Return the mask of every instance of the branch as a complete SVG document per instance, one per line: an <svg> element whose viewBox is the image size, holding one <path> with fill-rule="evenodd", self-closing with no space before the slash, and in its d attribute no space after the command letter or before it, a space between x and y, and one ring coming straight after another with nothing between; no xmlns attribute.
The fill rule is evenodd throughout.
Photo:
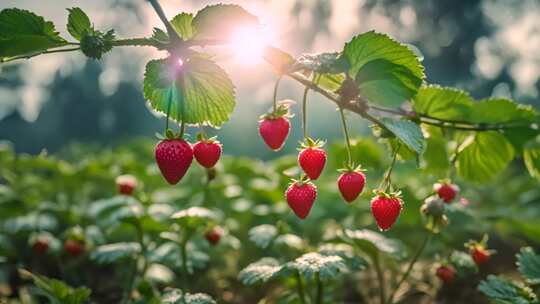
<svg viewBox="0 0 540 304"><path fill-rule="evenodd" d="M158 16L162 22L165 26L170 39L171 39L171 42L175 42L177 43L182 41L178 34L174 29L168 20L161 6L158 1L159 0L148 0L152 6Z"/></svg>
<svg viewBox="0 0 540 304"><path fill-rule="evenodd" d="M68 52L80 50L80 46L75 48L54 49L45 50L45 51L28 54L11 57L4 58L0 58L0 63L10 62L13 61L23 59L29 59L36 56L44 54L60 53L64 52Z"/></svg>
<svg viewBox="0 0 540 304"><path fill-rule="evenodd" d="M155 47L159 49L163 49L167 46L166 45L156 40L149 38L130 38L126 39L121 39L115 40L112 42L113 46L150 46Z"/></svg>

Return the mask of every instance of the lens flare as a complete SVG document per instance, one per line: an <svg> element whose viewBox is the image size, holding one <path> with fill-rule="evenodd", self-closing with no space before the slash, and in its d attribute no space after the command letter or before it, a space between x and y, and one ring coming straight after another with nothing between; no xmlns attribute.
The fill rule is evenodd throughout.
<svg viewBox="0 0 540 304"><path fill-rule="evenodd" d="M263 61L263 55L265 47L271 43L271 34L267 28L251 27L243 27L237 29L233 34L231 40L231 50L234 55L235 61L245 64L256 64Z"/></svg>

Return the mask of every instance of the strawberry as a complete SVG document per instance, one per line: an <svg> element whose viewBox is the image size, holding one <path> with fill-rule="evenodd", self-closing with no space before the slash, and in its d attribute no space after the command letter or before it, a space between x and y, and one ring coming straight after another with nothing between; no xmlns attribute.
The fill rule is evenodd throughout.
<svg viewBox="0 0 540 304"><path fill-rule="evenodd" d="M342 171L342 173L339 177L337 182L339 190L344 200L349 203L353 202L359 195L362 191L364 187L365 183L365 176L360 167L353 169L350 167L339 171Z"/></svg>
<svg viewBox="0 0 540 304"><path fill-rule="evenodd" d="M385 231L389 229L396 221L402 209L403 202L400 198L398 193L394 194L389 194L382 192L378 192L376 196L371 200L371 210L373 215L380 230Z"/></svg>
<svg viewBox="0 0 540 304"><path fill-rule="evenodd" d="M212 138L210 139L206 139L201 136L201 138L193 147L193 153L198 163L202 166L206 168L211 168L215 166L219 159L221 155L222 151L222 146L219 141Z"/></svg>
<svg viewBox="0 0 540 304"><path fill-rule="evenodd" d="M193 150L190 144L184 140L179 138L173 138L169 137L160 141L155 148L155 159L162 174L169 184L173 185L179 182L185 174L191 165L193 158Z"/></svg>
<svg viewBox="0 0 540 304"><path fill-rule="evenodd" d="M433 188L437 193L440 198L446 203L451 203L457 195L459 191L459 187L457 185L453 184L449 181L444 180L438 183L435 183Z"/></svg>
<svg viewBox="0 0 540 304"><path fill-rule="evenodd" d="M286 191L286 199L290 207L299 218L302 219L306 218L310 211L317 196L317 189L315 185L308 181L301 179L301 180L292 182Z"/></svg>
<svg viewBox="0 0 540 304"><path fill-rule="evenodd" d="M275 151L277 151L281 149L285 141L288 136L290 129L290 123L288 119L289 115L289 107L288 102L282 101L276 109L272 112L261 116L261 120L259 122L259 133L268 147Z"/></svg>
<svg viewBox="0 0 540 304"><path fill-rule="evenodd" d="M487 249L488 236L484 235L482 239L478 241L471 240L465 243L465 247L469 249L469 254L470 252L471 257L477 266L486 263L490 259L491 255L496 251Z"/></svg>
<svg viewBox="0 0 540 304"><path fill-rule="evenodd" d="M39 254L43 254L47 252L49 248L49 239L45 237L37 236L33 241L32 248L33 252Z"/></svg>
<svg viewBox="0 0 540 304"><path fill-rule="evenodd" d="M209 243L210 244L214 246L218 244L223 234L223 229L222 229L219 227L213 227L213 228L209 230L205 233L205 237L206 239Z"/></svg>
<svg viewBox="0 0 540 304"><path fill-rule="evenodd" d="M302 143L302 148L298 156L298 161L299 165L310 179L314 180L318 179L322 172L324 168L326 161L326 152L321 148L325 143L318 140L314 141L310 138L306 138L306 143Z"/></svg>
<svg viewBox="0 0 540 304"><path fill-rule="evenodd" d="M72 239L67 239L64 243L64 251L73 257L75 257L79 256L84 252L85 248L84 242Z"/></svg>
<svg viewBox="0 0 540 304"><path fill-rule="evenodd" d="M131 195L137 185L137 180L134 176L130 175L121 175L116 178L115 182L117 187L118 192L121 194L127 195Z"/></svg>
<svg viewBox="0 0 540 304"><path fill-rule="evenodd" d="M446 284L453 282L455 275L455 271L453 267L449 266L439 266L436 270L436 275L440 280Z"/></svg>

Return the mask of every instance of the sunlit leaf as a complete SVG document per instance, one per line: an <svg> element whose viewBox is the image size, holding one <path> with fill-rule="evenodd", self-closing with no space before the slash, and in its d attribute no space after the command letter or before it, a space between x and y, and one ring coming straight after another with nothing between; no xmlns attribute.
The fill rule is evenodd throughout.
<svg viewBox="0 0 540 304"><path fill-rule="evenodd" d="M170 22L173 28L184 41L192 38L195 34L196 30L192 24L193 19L193 15L188 13L180 13L173 18Z"/></svg>
<svg viewBox="0 0 540 304"><path fill-rule="evenodd" d="M537 138L530 141L526 144L523 150L523 158L526 166L531 176L536 177L534 178L540 179L540 135Z"/></svg>
<svg viewBox="0 0 540 304"><path fill-rule="evenodd" d="M398 240L388 238L382 234L377 232L365 229L360 230L345 230L344 238L356 247L370 256L375 256L379 254L379 252L392 256L399 259L405 257L405 252L403 244Z"/></svg>
<svg viewBox="0 0 540 304"><path fill-rule="evenodd" d="M294 65L294 69L304 69L318 73L322 73L337 74L345 72L348 70L348 63L341 54L336 52L336 53L307 54L304 54L299 57Z"/></svg>
<svg viewBox="0 0 540 304"><path fill-rule="evenodd" d="M68 32L76 39L80 41L83 36L90 30L91 30L92 26L89 18L83 10L77 7L73 7L75 8L68 9L69 12L67 28Z"/></svg>
<svg viewBox="0 0 540 304"><path fill-rule="evenodd" d="M379 119L380 122L402 142L406 146L413 151L420 155L424 152L426 144L421 130L419 126L411 121L405 120L399 120L387 117L384 117Z"/></svg>
<svg viewBox="0 0 540 304"><path fill-rule="evenodd" d="M232 4L219 4L215 5L210 5L198 11L194 18L192 23L196 31L196 38L217 38L226 40L230 39L236 29L247 26L259 26L258 18L248 12L240 6Z"/></svg>
<svg viewBox="0 0 540 304"><path fill-rule="evenodd" d="M489 298L497 303L520 304L527 304L536 303L536 297L532 291L528 288L523 286L519 286L511 282L494 275L489 275L486 280L479 283L478 290L485 294Z"/></svg>
<svg viewBox="0 0 540 304"><path fill-rule="evenodd" d="M440 119L457 120L466 120L470 113L470 111L474 101L467 92L452 88L435 85L429 85L421 88L412 100L413 108L417 113Z"/></svg>
<svg viewBox="0 0 540 304"><path fill-rule="evenodd" d="M336 255L325 255L315 252L305 254L291 262L287 263L285 267L290 270L295 270L307 278L313 278L317 274L319 275L321 280L328 280L336 277L337 274L348 270L342 258Z"/></svg>
<svg viewBox="0 0 540 304"><path fill-rule="evenodd" d="M128 242L123 242L121 243L115 243L98 246L95 250L91 253L90 258L100 264L108 264L117 262L120 260L132 257L140 251L140 246L138 243Z"/></svg>
<svg viewBox="0 0 540 304"><path fill-rule="evenodd" d="M536 254L533 249L529 247L525 247L520 250L520 253L517 254L517 265L519 270L529 284L536 285L540 284L540 255Z"/></svg>
<svg viewBox="0 0 540 304"><path fill-rule="evenodd" d="M48 303L55 304L80 304L85 303L91 294L91 290L85 287L74 288L59 280L47 278L48 277L33 274L25 270L19 270L21 277L32 279L37 288L37 294L44 296L48 299Z"/></svg>
<svg viewBox="0 0 540 304"><path fill-rule="evenodd" d="M168 289L163 295L161 299L161 304L216 304L212 297L206 294L202 293L194 293L196 294L184 293L178 289Z"/></svg>
<svg viewBox="0 0 540 304"><path fill-rule="evenodd" d="M281 269L281 267L276 259L267 257L261 259L258 261L250 264L239 273L238 277L241 282L246 285L253 285L258 283L262 283L266 282L275 276Z"/></svg>
<svg viewBox="0 0 540 304"><path fill-rule="evenodd" d="M470 116L472 121L478 123L506 123L513 122L522 123L538 121L539 118L538 113L532 106L528 105L519 104L507 99L499 98L490 98L479 101L473 105Z"/></svg>
<svg viewBox="0 0 540 304"><path fill-rule="evenodd" d="M264 249L267 248L277 235L278 232L276 227L272 225L267 224L263 224L252 228L249 231L249 239L255 243L259 247Z"/></svg>

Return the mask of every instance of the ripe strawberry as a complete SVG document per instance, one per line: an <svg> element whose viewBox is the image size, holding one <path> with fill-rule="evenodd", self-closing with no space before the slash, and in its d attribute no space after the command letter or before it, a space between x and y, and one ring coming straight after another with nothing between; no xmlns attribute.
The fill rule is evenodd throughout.
<svg viewBox="0 0 540 304"><path fill-rule="evenodd" d="M272 150L277 151L281 149L289 133L290 127L289 120L285 117L279 117L274 119L270 118L265 118L259 121L259 132L264 141Z"/></svg>
<svg viewBox="0 0 540 304"><path fill-rule="evenodd" d="M210 244L214 246L218 244L223 234L223 229L222 229L219 227L213 227L213 228L209 230L205 233L205 237Z"/></svg>
<svg viewBox="0 0 540 304"><path fill-rule="evenodd" d="M134 176L130 175L121 175L116 178L115 182L117 187L118 192L121 194L127 195L131 195L137 185L137 180Z"/></svg>
<svg viewBox="0 0 540 304"><path fill-rule="evenodd" d="M383 231L388 230L395 222L399 216L402 209L402 201L397 194L387 194L383 192L379 192L371 201L371 210L374 217L379 228Z"/></svg>
<svg viewBox="0 0 540 304"><path fill-rule="evenodd" d="M306 174L311 180L315 180L319 178L324 168L326 161L326 152L321 148L325 143L318 140L314 142L311 138L307 138L305 143L302 144L302 148L298 156L298 162L300 166Z"/></svg>
<svg viewBox="0 0 540 304"><path fill-rule="evenodd" d="M32 247L33 252L39 254L43 254L47 252L49 248L49 241L48 239L49 238L37 236L33 242Z"/></svg>
<svg viewBox="0 0 540 304"><path fill-rule="evenodd" d="M179 182L188 170L193 160L193 149L189 143L182 139L175 138L173 139L165 139L159 142L155 149L155 158L162 174L169 184L173 185Z"/></svg>
<svg viewBox="0 0 540 304"><path fill-rule="evenodd" d="M193 147L193 151L195 158L200 165L206 168L211 168L215 166L219 159L221 155L222 151L222 145L217 140L211 139L202 139L196 143Z"/></svg>
<svg viewBox="0 0 540 304"><path fill-rule="evenodd" d="M459 188L457 185L453 184L448 181L442 181L442 182L434 184L434 189L437 193L440 198L446 203L451 203L459 192Z"/></svg>
<svg viewBox="0 0 540 304"><path fill-rule="evenodd" d="M487 250L484 248L480 246L476 246L470 249L470 254L475 263L478 265L484 264L486 262L490 259L491 253Z"/></svg>
<svg viewBox="0 0 540 304"><path fill-rule="evenodd" d="M80 256L84 251L85 249L84 243L82 241L78 241L73 239L67 239L64 243L64 251L70 255L74 257Z"/></svg>
<svg viewBox="0 0 540 304"><path fill-rule="evenodd" d="M337 182L339 190L344 200L349 203L353 202L359 195L362 191L364 187L365 183L365 176L363 172L358 168L354 170L350 169L345 170L339 177Z"/></svg>
<svg viewBox="0 0 540 304"><path fill-rule="evenodd" d="M293 181L286 191L286 199L290 207L299 218L302 219L306 218L310 211L317 196L317 189L315 185L308 181L304 181L303 179L299 181Z"/></svg>
<svg viewBox="0 0 540 304"><path fill-rule="evenodd" d="M453 267L449 266L441 266L437 268L436 272L436 276L442 281L447 284L453 282L455 275L455 271Z"/></svg>

